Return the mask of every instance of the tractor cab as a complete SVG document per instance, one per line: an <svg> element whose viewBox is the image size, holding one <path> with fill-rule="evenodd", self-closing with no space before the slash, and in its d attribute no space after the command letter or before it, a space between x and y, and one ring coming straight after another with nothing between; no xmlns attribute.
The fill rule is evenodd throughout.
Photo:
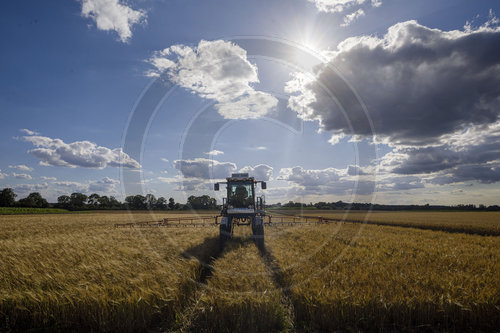
<svg viewBox="0 0 500 333"><path fill-rule="evenodd" d="M221 213L222 217L220 228L221 240L223 241L231 237L234 225L251 225L253 230L254 236L259 236L263 245L263 216L265 216L265 203L264 196L257 197L255 191L257 183L261 183L261 188L266 190L266 183L263 181L256 181L253 177L249 177L248 173L234 173L230 177L226 178L226 182L222 183L215 183L214 190L219 191L219 184L226 184L227 197L223 199L223 205Z"/></svg>
<svg viewBox="0 0 500 333"><path fill-rule="evenodd" d="M252 180L242 181L237 180L235 181L228 182L227 191L227 206L229 214L242 213L253 213L255 210L255 201L254 203L255 192L254 185Z"/></svg>

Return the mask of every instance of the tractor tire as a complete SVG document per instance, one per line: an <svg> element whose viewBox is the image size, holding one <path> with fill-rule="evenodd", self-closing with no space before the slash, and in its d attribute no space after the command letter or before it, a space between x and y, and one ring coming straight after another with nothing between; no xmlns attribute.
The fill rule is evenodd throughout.
<svg viewBox="0 0 500 333"><path fill-rule="evenodd" d="M232 222L231 218L227 217L222 217L221 224L220 222L219 229L219 246L221 251L224 247L225 243L231 238L232 234Z"/></svg>
<svg viewBox="0 0 500 333"><path fill-rule="evenodd" d="M222 250L225 245L225 244L230 238L230 230L228 230L224 224L220 224L219 230L220 228L219 243L220 249Z"/></svg>
<svg viewBox="0 0 500 333"><path fill-rule="evenodd" d="M252 228L255 242L259 250L264 250L264 226L261 224Z"/></svg>

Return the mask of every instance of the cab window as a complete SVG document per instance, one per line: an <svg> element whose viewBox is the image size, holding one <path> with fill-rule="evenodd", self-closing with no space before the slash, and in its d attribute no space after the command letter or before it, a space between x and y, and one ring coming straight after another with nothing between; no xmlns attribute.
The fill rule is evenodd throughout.
<svg viewBox="0 0 500 333"><path fill-rule="evenodd" d="M252 208L253 204L253 197L252 188L251 184L231 184L229 187L229 205L230 205L236 208Z"/></svg>

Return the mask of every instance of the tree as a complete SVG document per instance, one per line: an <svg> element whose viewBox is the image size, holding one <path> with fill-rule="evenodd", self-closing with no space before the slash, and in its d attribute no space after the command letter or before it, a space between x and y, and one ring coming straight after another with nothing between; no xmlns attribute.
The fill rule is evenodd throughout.
<svg viewBox="0 0 500 333"><path fill-rule="evenodd" d="M207 195L203 195L198 197L196 196L192 196L188 197L187 204L190 208L197 210L210 209L217 209L216 201L217 200Z"/></svg>
<svg viewBox="0 0 500 333"><path fill-rule="evenodd" d="M157 201L156 197L152 194L147 194L145 197L145 199L146 205L148 209L154 209L156 205Z"/></svg>
<svg viewBox="0 0 500 333"><path fill-rule="evenodd" d="M34 193L31 193L25 198L19 200L19 205L23 207L44 208L49 207L47 200L42 197L40 193L36 192L32 192Z"/></svg>
<svg viewBox="0 0 500 333"><path fill-rule="evenodd" d="M113 196L110 196L109 199L109 208L116 209L120 209L124 208L122 204Z"/></svg>
<svg viewBox="0 0 500 333"><path fill-rule="evenodd" d="M100 196L98 199L99 207L100 209L104 209L111 208L110 205L110 199L106 196Z"/></svg>
<svg viewBox="0 0 500 333"><path fill-rule="evenodd" d="M99 200L100 196L98 194L94 193L89 196L87 201L88 203L89 208L93 209L97 209L99 206Z"/></svg>
<svg viewBox="0 0 500 333"><path fill-rule="evenodd" d="M71 198L67 195L62 195L57 198L57 207L64 208L64 209L68 209L70 208Z"/></svg>
<svg viewBox="0 0 500 333"><path fill-rule="evenodd" d="M173 210L175 207L175 203L174 198L170 197L172 198L169 198L168 203L169 201L168 205L169 209Z"/></svg>
<svg viewBox="0 0 500 333"><path fill-rule="evenodd" d="M11 188L4 188L0 193L0 207L10 207L15 205L15 197L17 196L13 191Z"/></svg>
<svg viewBox="0 0 500 333"><path fill-rule="evenodd" d="M133 209L133 206L134 196L130 195L132 196L127 196L125 199L125 204L128 210L129 209Z"/></svg>
<svg viewBox="0 0 500 333"><path fill-rule="evenodd" d="M162 209L167 209L167 202L165 198L163 197L159 197L157 200L155 207L157 209L164 210Z"/></svg>
<svg viewBox="0 0 500 333"><path fill-rule="evenodd" d="M125 198L125 201L128 209L132 209L141 210L148 208L147 207L146 197L145 197L141 195L137 195L133 196L129 196Z"/></svg>
<svg viewBox="0 0 500 333"><path fill-rule="evenodd" d="M70 208L74 210L81 209L85 209L86 207L86 203L88 198L85 194L79 193L72 193L70 197Z"/></svg>

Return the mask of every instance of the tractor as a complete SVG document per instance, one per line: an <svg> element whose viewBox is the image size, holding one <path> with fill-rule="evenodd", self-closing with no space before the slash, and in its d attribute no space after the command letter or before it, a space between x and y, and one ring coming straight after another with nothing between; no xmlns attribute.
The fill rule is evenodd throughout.
<svg viewBox="0 0 500 333"><path fill-rule="evenodd" d="M219 184L226 184L227 193L227 197L223 199L223 203L221 212L220 233L220 242L222 247L226 241L232 237L234 225L251 225L254 238L257 246L262 250L264 246L264 231L265 201L264 196L257 197L255 193L257 183L261 183L261 188L266 190L266 182L262 181L256 181L253 177L249 177L248 173L233 173L230 177L226 178L226 182L219 182L214 184L214 190L219 192Z"/></svg>

